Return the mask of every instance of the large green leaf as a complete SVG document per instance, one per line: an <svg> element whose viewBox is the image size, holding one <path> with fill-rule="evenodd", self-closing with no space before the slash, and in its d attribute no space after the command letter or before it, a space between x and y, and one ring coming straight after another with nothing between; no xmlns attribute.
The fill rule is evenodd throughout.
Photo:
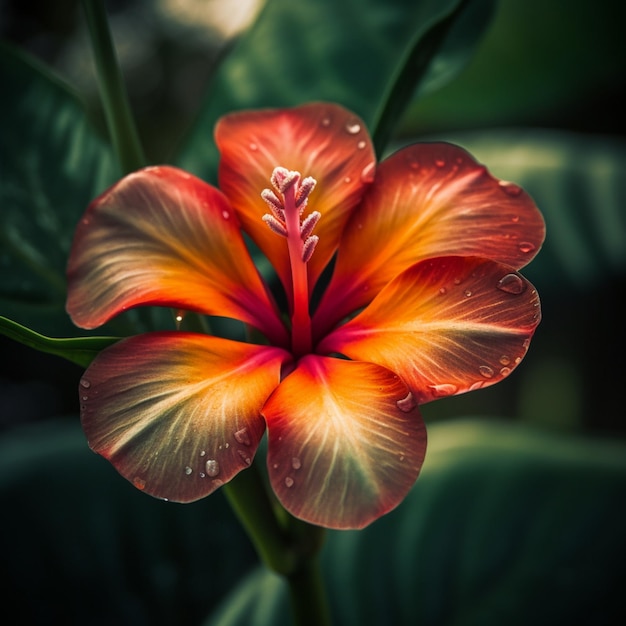
<svg viewBox="0 0 626 626"><path fill-rule="evenodd" d="M36 320L39 329L63 331L69 327L69 320L63 312L65 295L65 266L74 228L89 201L119 177L110 149L92 131L80 102L66 87L32 62L4 45L0 49L0 78L4 95L0 102L0 204L2 208L2 227L0 231L0 311L26 324Z"/></svg>
<svg viewBox="0 0 626 626"><path fill-rule="evenodd" d="M189 506L160 501L143 494L119 476L107 462L90 451L76 418L66 418L14 429L0 437L0 497L2 501L2 532L0 536L2 559L4 610L14 616L11 623L38 626L55 623L71 626L195 626L255 562L254 551L220 492Z"/></svg>
<svg viewBox="0 0 626 626"><path fill-rule="evenodd" d="M509 424L471 420L441 423L429 428L430 445L423 471L412 492L400 507L361 532L331 532L323 554L324 574L336 623L342 626L413 626L498 626L567 624L573 626L622 624L626 611L621 588L626 570L624 558L626 547L626 501L626 445L622 442L598 441L555 436ZM206 626L287 626L290 618L284 581L265 570L250 574L207 622Z"/></svg>
<svg viewBox="0 0 626 626"><path fill-rule="evenodd" d="M209 180L214 180L217 155L212 139L214 124L221 115L232 110L269 106L290 106L308 101L329 100L343 104L361 116L373 133L388 105L396 121L420 81L431 87L451 78L464 66L488 23L494 2L490 0L320 0L294 3L290 0L269 0L251 29L238 43L223 62L209 88L209 93L197 122L177 161L179 165Z"/></svg>

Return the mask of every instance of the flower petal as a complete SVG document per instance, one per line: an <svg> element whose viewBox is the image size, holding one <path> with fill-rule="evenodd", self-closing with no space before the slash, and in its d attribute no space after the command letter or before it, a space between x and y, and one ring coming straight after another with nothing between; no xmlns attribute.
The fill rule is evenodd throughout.
<svg viewBox="0 0 626 626"><path fill-rule="evenodd" d="M270 186L270 178L275 167L280 166L316 178L317 184L309 198L308 211L318 210L322 216L314 231L319 239L315 252L309 263L309 283L311 288L337 248L341 233L352 210L360 201L365 188L373 179L375 168L375 156L369 136L362 120L349 111L335 104L315 103L288 109L272 109L234 113L221 118L216 127L215 136L221 155L219 170L219 184L236 210L244 228L272 263L288 292L291 288L289 265L286 243L267 227L261 217L269 211L260 193Z"/></svg>
<svg viewBox="0 0 626 626"><path fill-rule="evenodd" d="M77 228L68 266L69 291L67 309L76 325L93 329L128 307L152 304L235 318L251 324L275 339L284 338L285 332L263 283L248 253L235 215L223 194L203 181L173 167L150 167L126 177L92 202Z"/></svg>
<svg viewBox="0 0 626 626"><path fill-rule="evenodd" d="M268 470L272 486L281 503L294 515L313 524L334 528L362 528L399 504L415 481L424 459L426 444L425 428L416 404L403 382L391 372L373 364L310 355L300 360L295 371L282 381L263 409L268 425Z"/></svg>
<svg viewBox="0 0 626 626"><path fill-rule="evenodd" d="M494 178L464 150L451 144L435 143L412 145L397 152L379 165L375 181L364 198L362 206L353 216L344 232L332 280L316 315L316 322L323 325L322 332L347 314L369 302L384 285L405 269L422 259L448 255L481 256L519 269L532 260L542 244L545 233L544 221L533 201L520 187Z"/></svg>
<svg viewBox="0 0 626 626"><path fill-rule="evenodd" d="M208 495L251 463L265 428L260 411L266 399L279 382L281 364L287 354L280 349L241 343L203 335L170 332L145 334L126 339L101 352L88 369L80 382L81 420L91 448L109 460L123 476L150 495L179 502L193 501Z"/></svg>
<svg viewBox="0 0 626 626"><path fill-rule="evenodd" d="M333 332L318 347L319 352L339 352L351 358L370 361L386 367L402 377L421 404L439 397L456 394L492 385L505 377L519 364L526 352L531 338L540 320L539 298L532 285L509 267L488 260L472 257L448 257L419 262L396 277L358 316Z"/></svg>

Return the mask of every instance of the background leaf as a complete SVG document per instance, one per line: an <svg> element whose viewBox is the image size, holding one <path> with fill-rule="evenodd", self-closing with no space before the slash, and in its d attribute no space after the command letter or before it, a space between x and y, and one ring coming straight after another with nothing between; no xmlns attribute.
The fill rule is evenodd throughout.
<svg viewBox="0 0 626 626"><path fill-rule="evenodd" d="M408 498L394 511L360 532L330 532L323 554L324 573L336 622L342 626L387 625L453 626L524 625L552 626L556 624L618 626L626 616L621 583L626 572L624 559L626 510L623 494L626 487L626 447L621 443L554 436L508 424L471 420L442 423L430 428L427 458L422 474ZM249 575L205 626L280 626L289 624L288 602L283 580L261 569Z"/></svg>
<svg viewBox="0 0 626 626"><path fill-rule="evenodd" d="M65 288L65 267L75 225L89 202L119 176L109 149L91 130L79 101L66 87L35 63L3 45L0 49L0 80L8 97L0 98L0 204L2 208L0 271L0 309L4 315L25 323L36 324L41 332L60 333L75 332L64 312Z"/></svg>
<svg viewBox="0 0 626 626"><path fill-rule="evenodd" d="M237 44L221 65L209 87L208 97L202 107L200 115L176 161L178 165L208 180L215 180L217 153L212 141L213 128L217 119L226 112L243 108L274 106L291 106L309 101L328 100L342 104L361 116L371 130L386 96L412 49L428 30L463 4L473 9L460 13L442 47L440 56L433 61L427 79L429 84L449 80L462 65L460 50L467 56L487 25L493 3L489 0L476 0L472 2L424 0L368 0L357 2L353 0L323 0L295 3L288 0L269 0L251 29ZM421 72L412 77L410 72L402 76L405 82L422 78ZM414 89L416 85L409 82L408 89Z"/></svg>
<svg viewBox="0 0 626 626"><path fill-rule="evenodd" d="M13 430L0 438L0 496L3 506L0 548L2 555L4 609L16 618L16 623L33 625L55 623L80 626L171 626L195 626L255 561L253 549L220 493L194 504L182 505L160 501L140 492L118 475L108 462L90 452L76 418L59 418Z"/></svg>

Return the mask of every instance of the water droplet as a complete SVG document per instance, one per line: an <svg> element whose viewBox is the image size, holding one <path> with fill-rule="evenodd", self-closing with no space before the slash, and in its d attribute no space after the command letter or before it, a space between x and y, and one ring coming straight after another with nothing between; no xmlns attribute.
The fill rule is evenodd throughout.
<svg viewBox="0 0 626 626"><path fill-rule="evenodd" d="M375 178L375 174L376 166L375 162L371 162L363 168L360 178L363 183L369 183L373 182Z"/></svg>
<svg viewBox="0 0 626 626"><path fill-rule="evenodd" d="M461 282L462 281L458 278L455 278L453 281L455 285L459 285Z"/></svg>
<svg viewBox="0 0 626 626"><path fill-rule="evenodd" d="M84 401L84 402L88 400L88 396L84 395L82 397L82 401Z"/></svg>
<svg viewBox="0 0 626 626"><path fill-rule="evenodd" d="M519 249L521 252L526 254L532 252L536 249L536 247L533 243L529 242L521 242L519 245Z"/></svg>
<svg viewBox="0 0 626 626"><path fill-rule="evenodd" d="M362 140L357 143L357 148L360 149L364 149L366 146L367 145L366 141Z"/></svg>
<svg viewBox="0 0 626 626"><path fill-rule="evenodd" d="M274 469L276 469L280 466L279 465L278 463L274 463L273 466Z"/></svg>
<svg viewBox="0 0 626 626"><path fill-rule="evenodd" d="M483 365L478 368L481 375L486 378L492 378L494 375L494 370L490 367L486 365Z"/></svg>
<svg viewBox="0 0 626 626"><path fill-rule="evenodd" d="M219 473L220 469L218 461L214 459L210 459L206 461L206 474L211 477L216 477Z"/></svg>
<svg viewBox="0 0 626 626"><path fill-rule="evenodd" d="M512 222L517 223L519 222L520 218L518 215L516 215L511 218L511 220Z"/></svg>
<svg viewBox="0 0 626 626"><path fill-rule="evenodd" d="M466 297L470 297L472 295L472 291L470 290L466 290L464 293L464 294Z"/></svg>
<svg viewBox="0 0 626 626"><path fill-rule="evenodd" d="M484 381L478 381L476 382L475 382L469 387L469 391L474 391L479 389L483 387L484 385Z"/></svg>
<svg viewBox="0 0 626 626"><path fill-rule="evenodd" d="M251 443L248 431L246 427L244 427L234 433L235 440L239 443L245 445L249 446Z"/></svg>
<svg viewBox="0 0 626 626"><path fill-rule="evenodd" d="M360 132L361 128L360 124L359 124L355 122L350 122L348 123L347 123L345 128L348 133L351 134L356 134Z"/></svg>
<svg viewBox="0 0 626 626"><path fill-rule="evenodd" d="M229 219L230 215L230 213L228 211L224 210L222 212L222 217L225 219Z"/></svg>
<svg viewBox="0 0 626 626"><path fill-rule="evenodd" d="M246 464L249 465L251 464L251 459L247 452L243 450L237 450L237 451L239 455Z"/></svg>
<svg viewBox="0 0 626 626"><path fill-rule="evenodd" d="M508 356L504 355L500 357L499 361L501 365L506 366L510 364L510 359Z"/></svg>
<svg viewBox="0 0 626 626"><path fill-rule="evenodd" d="M438 168L442 168L445 167L446 163L445 159L441 158L436 158L434 162L436 167Z"/></svg>
<svg viewBox="0 0 626 626"><path fill-rule="evenodd" d="M443 295L448 292L447 291L446 287L441 287L439 290L439 294Z"/></svg>
<svg viewBox="0 0 626 626"><path fill-rule="evenodd" d="M292 468L295 470L297 470L301 468L301 462L299 458L297 457L293 457L292 460Z"/></svg>
<svg viewBox="0 0 626 626"><path fill-rule="evenodd" d="M199 475L200 478L205 478L206 476L207 475L203 472L200 472Z"/></svg>
<svg viewBox="0 0 626 626"><path fill-rule="evenodd" d="M350 183L352 179L350 178L352 177L346 176L344 179L344 183Z"/></svg>
<svg viewBox="0 0 626 626"><path fill-rule="evenodd" d="M200 453L201 458L202 457L206 455L206 451L204 450L203 449Z"/></svg>
<svg viewBox="0 0 626 626"><path fill-rule="evenodd" d="M503 376L508 376L511 372L512 371L511 368L505 367L504 367L500 369L500 374Z"/></svg>
<svg viewBox="0 0 626 626"><path fill-rule="evenodd" d="M509 196L515 197L519 196L522 192L522 188L515 184L507 181L499 181L500 188Z"/></svg>
<svg viewBox="0 0 626 626"><path fill-rule="evenodd" d="M396 402L399 409L404 412L407 413L413 410L417 405L417 403L412 393L409 390L407 396Z"/></svg>
<svg viewBox="0 0 626 626"><path fill-rule="evenodd" d="M405 460L405 455L403 454L399 454L399 461L402 462Z"/></svg>
<svg viewBox="0 0 626 626"><path fill-rule="evenodd" d="M520 276L514 273L511 273L504 276L497 284L497 288L507 293L518 295L524 292L526 288L526 285Z"/></svg>
<svg viewBox="0 0 626 626"><path fill-rule="evenodd" d="M284 482L285 482L286 487L288 487L289 488L293 486L294 482L293 478L289 477L286 477Z"/></svg>
<svg viewBox="0 0 626 626"><path fill-rule="evenodd" d="M329 127L331 123L331 121L330 117L324 117L321 121L321 125L324 127Z"/></svg>
<svg viewBox="0 0 626 626"><path fill-rule="evenodd" d="M184 471L186 475L191 475L193 471L191 467L187 466L186 466Z"/></svg>
<svg viewBox="0 0 626 626"><path fill-rule="evenodd" d="M458 391L458 387L454 384L448 383L443 383L441 384L429 385L430 389L432 389L435 395L440 397L452 395Z"/></svg>
<svg viewBox="0 0 626 626"><path fill-rule="evenodd" d="M84 378L81 378L80 383L81 386L86 389L90 388L91 384L90 381Z"/></svg>
<svg viewBox="0 0 626 626"><path fill-rule="evenodd" d="M133 480L133 484L136 488L140 490L144 490L146 485L146 484L145 480L139 477L135 477Z"/></svg>
<svg viewBox="0 0 626 626"><path fill-rule="evenodd" d="M252 151L256 151L258 150L258 146L256 143L252 142L249 145L250 150Z"/></svg>

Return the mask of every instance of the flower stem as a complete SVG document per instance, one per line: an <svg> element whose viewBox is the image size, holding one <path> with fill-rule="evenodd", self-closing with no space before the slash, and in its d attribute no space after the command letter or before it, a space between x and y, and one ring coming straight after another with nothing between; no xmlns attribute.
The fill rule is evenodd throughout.
<svg viewBox="0 0 626 626"><path fill-rule="evenodd" d="M250 468L240 473L222 488L235 512L248 534L261 560L274 572L283 576L288 585L295 626L327 626L331 624L329 608L318 559L318 553L323 543L324 529L306 523L291 516L283 509L276 510L276 504L270 500L266 484L257 467L254 463Z"/></svg>
<svg viewBox="0 0 626 626"><path fill-rule="evenodd" d="M146 165L145 159L131 111L114 47L104 6L102 0L81 0L89 29L98 77L100 91L108 129L122 169L124 173L132 172Z"/></svg>

